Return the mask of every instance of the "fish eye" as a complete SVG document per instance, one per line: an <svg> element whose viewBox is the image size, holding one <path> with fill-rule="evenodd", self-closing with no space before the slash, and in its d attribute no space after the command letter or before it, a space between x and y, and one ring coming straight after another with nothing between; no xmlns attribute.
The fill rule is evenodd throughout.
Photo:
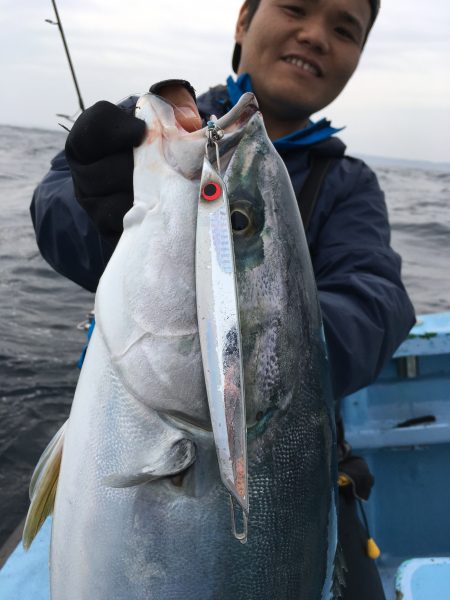
<svg viewBox="0 0 450 600"><path fill-rule="evenodd" d="M251 219L249 214L245 209L240 207L232 209L230 216L233 232L239 235L244 235L248 233L253 229Z"/></svg>

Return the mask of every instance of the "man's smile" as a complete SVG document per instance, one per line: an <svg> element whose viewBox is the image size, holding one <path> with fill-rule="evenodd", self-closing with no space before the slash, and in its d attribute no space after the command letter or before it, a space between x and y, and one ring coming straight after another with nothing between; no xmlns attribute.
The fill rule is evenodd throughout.
<svg viewBox="0 0 450 600"><path fill-rule="evenodd" d="M312 74L317 77L322 77L323 73L322 69L318 63L310 59L308 59L297 54L290 54L281 58L282 60Z"/></svg>

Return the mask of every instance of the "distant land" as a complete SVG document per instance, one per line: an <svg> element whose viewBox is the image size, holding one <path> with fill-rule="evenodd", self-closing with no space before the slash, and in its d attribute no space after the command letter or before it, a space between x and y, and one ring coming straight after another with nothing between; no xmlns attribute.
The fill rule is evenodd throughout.
<svg viewBox="0 0 450 600"><path fill-rule="evenodd" d="M395 167L401 169L418 169L428 171L450 173L450 163L446 162L438 162L414 160L386 157L366 155L367 154L354 153L354 155L363 160L369 165L373 167Z"/></svg>

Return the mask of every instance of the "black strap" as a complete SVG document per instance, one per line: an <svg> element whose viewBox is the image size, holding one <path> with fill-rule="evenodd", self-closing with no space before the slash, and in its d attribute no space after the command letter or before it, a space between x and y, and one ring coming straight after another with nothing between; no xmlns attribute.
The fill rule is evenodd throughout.
<svg viewBox="0 0 450 600"><path fill-rule="evenodd" d="M311 159L311 166L310 171L300 191L297 195L297 199L304 228L306 230L309 224L315 205L323 184L325 177L330 166L333 161L333 157L312 154Z"/></svg>

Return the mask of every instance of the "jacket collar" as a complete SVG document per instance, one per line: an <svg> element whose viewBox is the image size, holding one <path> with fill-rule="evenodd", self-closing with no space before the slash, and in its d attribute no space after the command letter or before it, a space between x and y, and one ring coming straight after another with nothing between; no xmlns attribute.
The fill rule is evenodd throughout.
<svg viewBox="0 0 450 600"><path fill-rule="evenodd" d="M300 146L309 146L325 140L342 130L344 128L335 128L331 126L331 122L323 117L320 121L314 122L310 120L307 126L283 137L273 141L275 148L280 151L294 149ZM241 96L245 93L253 91L250 76L246 73L242 73L235 81L231 75L227 79L227 89L230 102L232 106L236 105Z"/></svg>

